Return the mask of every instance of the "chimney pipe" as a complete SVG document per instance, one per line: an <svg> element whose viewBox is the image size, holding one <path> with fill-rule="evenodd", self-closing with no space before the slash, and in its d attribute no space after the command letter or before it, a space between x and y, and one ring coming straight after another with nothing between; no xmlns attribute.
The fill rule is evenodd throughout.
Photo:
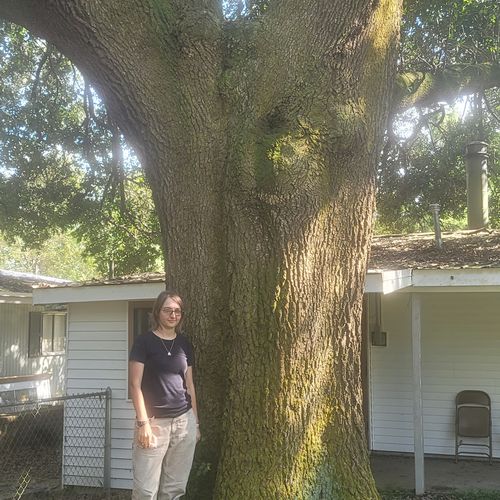
<svg viewBox="0 0 500 500"><path fill-rule="evenodd" d="M430 208L432 212L433 216L434 227L435 237L435 243L437 248L440 249L442 248L442 243L440 223L439 219L440 205L438 204L430 204Z"/></svg>
<svg viewBox="0 0 500 500"><path fill-rule="evenodd" d="M480 141L475 141L467 144L465 157L467 177L467 217L469 229L478 229L487 226L489 222L488 193L487 162L488 154L487 152L488 144Z"/></svg>

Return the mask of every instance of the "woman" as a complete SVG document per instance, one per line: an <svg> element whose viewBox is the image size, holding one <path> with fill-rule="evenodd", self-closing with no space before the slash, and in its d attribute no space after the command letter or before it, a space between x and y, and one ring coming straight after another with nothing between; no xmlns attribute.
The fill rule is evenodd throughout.
<svg viewBox="0 0 500 500"><path fill-rule="evenodd" d="M136 414L136 428L133 451L134 484L132 498L137 500L148 499L171 500L180 498L185 492L193 458L196 443L200 438L193 373L194 356L192 346L186 337L179 333L183 318L182 300L176 293L164 291L157 298L153 308L152 329L136 338L129 357L129 380L130 392Z"/></svg>

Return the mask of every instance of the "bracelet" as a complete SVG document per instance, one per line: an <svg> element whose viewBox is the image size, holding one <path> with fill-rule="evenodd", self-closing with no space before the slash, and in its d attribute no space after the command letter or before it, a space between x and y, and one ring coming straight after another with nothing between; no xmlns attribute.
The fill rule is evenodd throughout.
<svg viewBox="0 0 500 500"><path fill-rule="evenodd" d="M198 423L196 423L196 427L199 427L201 425Z"/></svg>
<svg viewBox="0 0 500 500"><path fill-rule="evenodd" d="M138 428L142 427L148 423L149 423L149 419L147 420L136 420L136 424L135 424L137 428Z"/></svg>

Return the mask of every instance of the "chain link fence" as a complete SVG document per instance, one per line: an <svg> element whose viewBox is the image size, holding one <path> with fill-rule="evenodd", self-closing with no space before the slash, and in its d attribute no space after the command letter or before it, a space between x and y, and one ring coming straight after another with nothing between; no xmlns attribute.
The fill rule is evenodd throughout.
<svg viewBox="0 0 500 500"><path fill-rule="evenodd" d="M111 412L111 388L106 391L4 405L0 405L0 499L20 499L24 494L60 488L64 485L101 487L109 491L110 486Z"/></svg>

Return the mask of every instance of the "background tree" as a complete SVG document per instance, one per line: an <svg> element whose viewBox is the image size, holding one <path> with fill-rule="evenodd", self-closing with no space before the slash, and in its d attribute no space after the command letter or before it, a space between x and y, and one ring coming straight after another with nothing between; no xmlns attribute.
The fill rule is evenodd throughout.
<svg viewBox="0 0 500 500"><path fill-rule="evenodd" d="M411 144L405 144L405 140L387 150L379 170L379 190L377 196L377 231L384 233L391 232L428 231L432 229L432 217L429 206L433 202L441 205L441 221L445 230L464 229L468 226L466 213L467 201L465 164L464 157L466 144L478 138L474 127L475 115L469 114L465 119L458 113L449 111L440 122L433 124L431 120L411 141ZM490 224L494 227L499 227L499 185L497 160L499 152L498 145L500 137L493 121L489 120L482 123L489 146L490 206Z"/></svg>
<svg viewBox="0 0 500 500"><path fill-rule="evenodd" d="M362 422L359 358L361 301L374 198L375 170L390 101L414 104L438 96L439 71L432 75L413 72L394 78L400 6L399 0L314 2L293 0L229 3L230 19L224 19L221 3L214 0L116 0L97 3L86 0L66 1L0 0L0 15L48 39L75 63L104 99L111 116L139 156L152 191L161 230L169 284L178 287L189 301L189 325L200 355L198 369L202 419L207 441L198 458L205 463L208 484L215 481L214 498L377 498L370 471ZM449 86L456 92L488 80L491 86L495 68L484 66L481 72L460 71ZM396 95L389 92L396 81Z"/></svg>
<svg viewBox="0 0 500 500"><path fill-rule="evenodd" d="M82 244L69 234L57 233L37 248L26 248L23 241L18 238L8 241L0 236L0 269L38 274L63 278L76 281L89 280L96 276L95 263L92 258L84 256L85 249Z"/></svg>
<svg viewBox="0 0 500 500"><path fill-rule="evenodd" d="M69 60L51 45L33 36L25 29L10 23L0 23L0 55L2 62L0 70L0 230L9 238L21 238L24 246L35 250L52 238L58 239L59 230L69 231L82 242L82 251L95 258L98 273L107 274L110 261L118 274L157 269L161 253L158 222L147 183L137 161L126 146L117 126L109 117L103 103Z"/></svg>
<svg viewBox="0 0 500 500"><path fill-rule="evenodd" d="M411 92L398 106L390 127L379 171L379 190L377 198L378 230L384 232L391 231L428 230L433 226L428 204L439 203L445 228L466 227L466 199L464 153L467 142L481 140L490 144L490 152L491 224L498 227L498 179L496 175L496 165L500 109L500 93L498 88L489 88L491 81L499 82L498 59L500 52L500 6L495 0L443 2L431 0L416 0L405 3L400 50L400 71L406 85L412 82L423 91ZM427 75L436 75L437 84Z"/></svg>

